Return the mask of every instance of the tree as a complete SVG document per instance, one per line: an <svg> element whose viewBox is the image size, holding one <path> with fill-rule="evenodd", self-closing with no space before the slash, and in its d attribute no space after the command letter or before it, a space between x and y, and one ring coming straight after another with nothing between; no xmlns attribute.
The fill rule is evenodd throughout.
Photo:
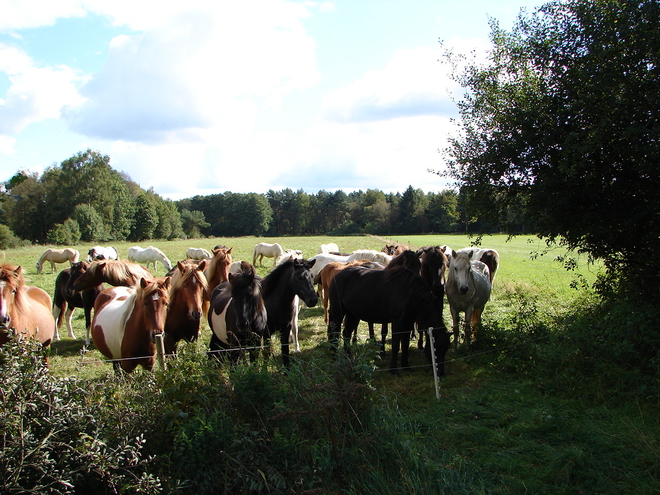
<svg viewBox="0 0 660 495"><path fill-rule="evenodd" d="M108 240L109 233L101 217L91 205L85 204L76 205L73 216L80 228L80 239L85 242L95 242Z"/></svg>
<svg viewBox="0 0 660 495"><path fill-rule="evenodd" d="M198 238L202 236L201 231L204 227L209 227L210 225L205 219L204 213L202 211L196 210L183 209L180 214L184 233L187 238Z"/></svg>
<svg viewBox="0 0 660 495"><path fill-rule="evenodd" d="M47 241L53 244L60 245L74 245L79 243L81 239L80 229L78 223L73 219L66 219L62 224L57 224L48 232Z"/></svg>
<svg viewBox="0 0 660 495"><path fill-rule="evenodd" d="M460 134L451 141L448 151L449 173L466 189L474 212L496 224L506 218L513 206L526 216L525 221L538 235L603 260L611 275L626 273L644 286L660 284L659 233L660 176L658 166L660 158L660 36L660 5L656 0L620 1L567 0L550 2L528 16L521 15L511 33L492 24L493 49L486 64L471 63L457 78L468 91L459 104Z"/></svg>
<svg viewBox="0 0 660 495"><path fill-rule="evenodd" d="M135 222L129 238L134 241L141 241L151 239L158 224L158 215L156 207L152 203L147 195L148 194L140 194L135 200Z"/></svg>

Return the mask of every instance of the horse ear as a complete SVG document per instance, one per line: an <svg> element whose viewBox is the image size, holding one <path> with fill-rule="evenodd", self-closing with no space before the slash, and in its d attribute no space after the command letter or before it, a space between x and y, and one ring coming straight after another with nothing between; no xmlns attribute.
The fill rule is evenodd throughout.
<svg viewBox="0 0 660 495"><path fill-rule="evenodd" d="M317 260L315 259L310 259L305 262L305 267L309 269L313 267Z"/></svg>
<svg viewBox="0 0 660 495"><path fill-rule="evenodd" d="M168 275L165 279L165 280L162 285L162 286L165 290L169 289L171 281L171 277L169 276Z"/></svg>
<svg viewBox="0 0 660 495"><path fill-rule="evenodd" d="M455 250L452 250L451 256L454 258L456 258L457 254Z"/></svg>
<svg viewBox="0 0 660 495"><path fill-rule="evenodd" d="M140 287L144 289L148 284L148 283L145 278L141 278L140 281Z"/></svg>
<svg viewBox="0 0 660 495"><path fill-rule="evenodd" d="M203 259L199 264L197 269L200 271L204 271L206 269L208 262L208 260L207 259Z"/></svg>
<svg viewBox="0 0 660 495"><path fill-rule="evenodd" d="M14 271L14 272L16 275L20 275L21 274L23 269L22 270L22 266L19 265Z"/></svg>
<svg viewBox="0 0 660 495"><path fill-rule="evenodd" d="M226 253L229 254L233 253L232 252L233 247L231 248L229 248Z"/></svg>
<svg viewBox="0 0 660 495"><path fill-rule="evenodd" d="M184 271L185 267L181 261L177 261L177 268L182 272Z"/></svg>

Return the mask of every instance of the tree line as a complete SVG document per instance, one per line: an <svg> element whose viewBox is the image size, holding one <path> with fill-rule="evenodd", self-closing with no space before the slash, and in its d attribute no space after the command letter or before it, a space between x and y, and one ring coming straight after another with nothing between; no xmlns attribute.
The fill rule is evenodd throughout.
<svg viewBox="0 0 660 495"><path fill-rule="evenodd" d="M347 193L340 191L330 192L322 190L315 194L309 194L302 190L285 189L280 191L269 190L266 194L228 192L173 201L162 198L153 189L145 190L123 173L114 170L110 165L110 157L93 150L86 150L48 168L41 174L21 170L5 183L1 198L0 243L7 247L9 242L21 239L36 243L71 245L81 242L140 241L155 239L209 237L311 235L369 233L373 234L400 233L455 232L484 227L465 212L465 200L460 192L451 189L428 193L410 186L402 193L386 193L377 189Z"/></svg>

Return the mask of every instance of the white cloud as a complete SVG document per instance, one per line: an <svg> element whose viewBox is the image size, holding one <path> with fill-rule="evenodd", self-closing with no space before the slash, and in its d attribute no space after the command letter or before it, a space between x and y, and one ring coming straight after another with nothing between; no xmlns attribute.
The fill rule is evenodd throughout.
<svg viewBox="0 0 660 495"><path fill-rule="evenodd" d="M0 100L0 136L19 132L31 123L50 118L58 118L63 107L67 105L78 104L82 101L75 87L75 83L79 78L73 70L66 66L46 67L37 67L29 56L17 48L0 44L0 72L7 74L10 84L4 98Z"/></svg>

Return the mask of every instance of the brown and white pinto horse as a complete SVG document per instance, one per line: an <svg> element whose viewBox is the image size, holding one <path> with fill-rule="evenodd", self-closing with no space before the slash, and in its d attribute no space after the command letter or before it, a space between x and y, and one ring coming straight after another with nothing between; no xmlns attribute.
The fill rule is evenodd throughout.
<svg viewBox="0 0 660 495"><path fill-rule="evenodd" d="M156 353L155 335L163 333L169 300L170 276L148 280L143 278L138 287L111 287L100 293L95 302L95 312L92 324L92 335L95 346L103 355L112 360L116 371L122 370L128 373L134 370L139 364L149 371L153 368Z"/></svg>
<svg viewBox="0 0 660 495"><path fill-rule="evenodd" d="M199 337L201 319L203 312L204 297L208 290L208 283L204 274L208 260L204 260L197 264L178 262L171 272L170 302L165 325L164 343L166 354L176 353L176 346L178 341L183 340L193 342Z"/></svg>
<svg viewBox="0 0 660 495"><path fill-rule="evenodd" d="M134 287L139 283L142 278L149 280L153 280L151 273L143 266L129 261L119 260L99 260L88 263L82 261L71 271L73 289L77 291L82 291L99 285L104 282L114 286L119 286Z"/></svg>
<svg viewBox="0 0 660 495"><path fill-rule="evenodd" d="M25 285L21 267L7 263L0 265L0 346L9 340L9 332L13 330L18 337L24 336L35 339L47 347L52 341L55 329L55 321L51 312L51 299L45 291L37 287Z"/></svg>

